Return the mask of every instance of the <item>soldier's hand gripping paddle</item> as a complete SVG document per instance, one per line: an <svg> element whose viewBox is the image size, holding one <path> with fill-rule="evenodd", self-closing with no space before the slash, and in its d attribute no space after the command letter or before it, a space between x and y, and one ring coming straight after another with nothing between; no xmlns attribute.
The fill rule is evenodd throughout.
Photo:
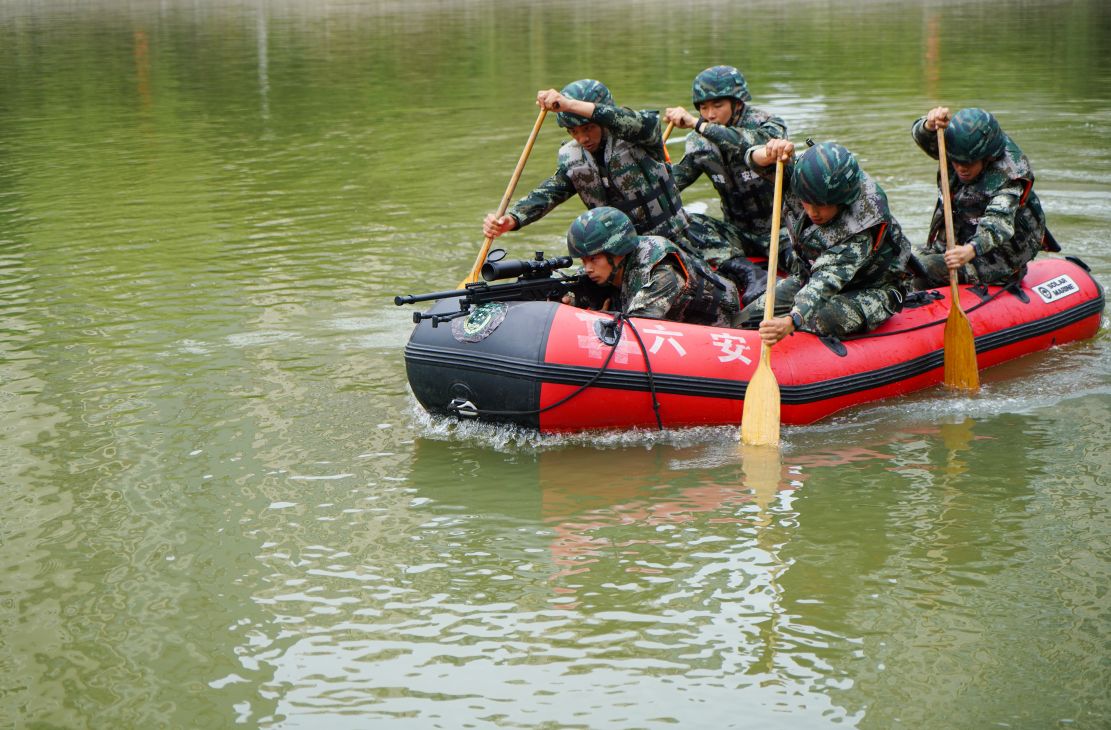
<svg viewBox="0 0 1111 730"><path fill-rule="evenodd" d="M978 366L974 338L970 323L959 302L958 275L957 270L950 270L950 308L944 331L944 386L974 392L979 389ZM949 174L944 129L937 129L940 170L940 180L946 229L946 249L951 250L956 246L949 182Z"/></svg>
<svg viewBox="0 0 1111 730"><path fill-rule="evenodd" d="M754 374L747 387L743 404L741 432L741 444L757 446L778 446L780 430L780 393L778 384L770 365L770 347L762 341L759 361ZM769 245L768 280L765 297L764 320L771 319L774 313L777 263L781 212L784 165L782 159L777 159L776 165L772 220Z"/></svg>
<svg viewBox="0 0 1111 730"><path fill-rule="evenodd" d="M540 110L531 133L514 171L497 210L496 217L500 219L505 214L514 190L534 145L540 129L548 110ZM463 288L466 284L480 281L480 272L494 238L485 237L482 247L468 276L459 284L458 288Z"/></svg>

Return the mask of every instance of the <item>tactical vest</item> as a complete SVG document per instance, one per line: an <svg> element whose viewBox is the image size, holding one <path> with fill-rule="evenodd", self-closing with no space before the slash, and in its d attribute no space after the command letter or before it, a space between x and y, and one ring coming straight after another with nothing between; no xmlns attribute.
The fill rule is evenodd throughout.
<svg viewBox="0 0 1111 730"><path fill-rule="evenodd" d="M702 167L719 196L724 218L742 230L765 234L769 231L774 193L774 184L752 170L744 163L744 151L728 155L722 152L718 145L699 134L689 134L686 141L685 154L701 154ZM746 106L736 118L729 123L731 127L759 128L772 116L766 112Z"/></svg>
<svg viewBox="0 0 1111 730"><path fill-rule="evenodd" d="M599 167L593 155L574 142L564 144L559 151L559 161L587 208L611 206L623 211L629 216L640 235L657 235L672 240L684 238L689 221L669 166L664 162L653 158L641 147L622 139L607 131L604 143L604 165Z"/></svg>
<svg viewBox="0 0 1111 730"><path fill-rule="evenodd" d="M795 255L792 259L798 267L804 281L809 280L811 265L822 253L857 235L867 232L873 241L871 253L866 262L843 288L844 292L882 286L895 286L904 291L911 276L908 265L911 254L911 244L903 233L899 224L890 213L885 192L870 176L862 172L862 192L852 204L842 209L836 218L828 224L820 226L811 224L806 214L792 209L788 229Z"/></svg>
<svg viewBox="0 0 1111 730"><path fill-rule="evenodd" d="M626 260L622 283L622 299L629 303L635 293L648 284L653 269L670 257L679 267L687 280L667 314L667 319L696 324L714 324L722 315L723 311L738 312L739 303L734 285L716 274L697 258L690 256L668 240L657 236L641 237L638 247Z"/></svg>
<svg viewBox="0 0 1111 730"><path fill-rule="evenodd" d="M949 172L956 243L967 242L976 235L980 221L990 202L1002 187L1015 180L1024 182L1024 192L1015 215L1012 253L1016 265L1020 265L1034 256L1045 245L1046 233L1045 217L1039 199L1033 191L1034 176L1028 159L1011 139L1007 136L1004 153L1000 158L986 163L981 175L969 184L962 183L951 167ZM943 240L945 228L943 206L939 191L939 198L934 214L928 241Z"/></svg>

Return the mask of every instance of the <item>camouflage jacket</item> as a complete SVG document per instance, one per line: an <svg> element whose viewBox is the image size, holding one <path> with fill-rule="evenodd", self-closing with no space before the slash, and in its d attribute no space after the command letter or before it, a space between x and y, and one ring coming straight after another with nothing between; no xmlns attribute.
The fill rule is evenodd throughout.
<svg viewBox="0 0 1111 730"><path fill-rule="evenodd" d="M784 191L785 225L793 247L784 266L802 285L795 297L793 309L805 320L837 294L869 289L885 289L900 303L909 287L911 275L908 267L912 246L889 209L886 194L870 176L861 171L861 195L851 204L843 207L831 221L820 226L812 224L796 194ZM773 177L774 167L760 168L761 173ZM785 165L785 179L791 178L791 165Z"/></svg>
<svg viewBox="0 0 1111 730"><path fill-rule="evenodd" d="M773 183L752 170L745 161L745 154L750 147L762 145L772 138L783 138L787 136L787 127L783 119L744 104L729 125L701 124L701 133L693 132L687 136L684 158L673 167L678 188L683 191L705 173L719 194L724 219L746 233L766 236L770 230L774 188Z"/></svg>
<svg viewBox="0 0 1111 730"><path fill-rule="evenodd" d="M1001 266L1017 274L1042 249L1046 234L1045 216L1039 199L1033 191L1034 175L1028 159L1011 139L1007 136L1004 154L998 159L986 162L983 172L971 183L962 183L950 164L949 181L952 203L955 235L958 243L972 244L977 250L971 265L980 273L982 281L995 280ZM943 203L939 184L938 198L925 251L939 253L945 251L946 241ZM913 138L923 151L934 159L939 157L936 133L925 129L923 116L912 127Z"/></svg>
<svg viewBox="0 0 1111 730"><path fill-rule="evenodd" d="M577 142L569 141L560 147L557 171L528 195L515 203L508 211L522 227L542 217L577 193L588 209L609 205L628 214L640 235L659 235L672 240L683 240L689 222L669 165L665 162L658 113L646 111L638 112L622 107L597 105L591 119L605 130L600 153L589 154Z"/></svg>
<svg viewBox="0 0 1111 730"><path fill-rule="evenodd" d="M642 317L717 326L735 326L740 309L739 298L734 283L712 272L701 260L690 256L669 241L658 236L641 237L638 247L624 259L619 310L630 316Z"/></svg>

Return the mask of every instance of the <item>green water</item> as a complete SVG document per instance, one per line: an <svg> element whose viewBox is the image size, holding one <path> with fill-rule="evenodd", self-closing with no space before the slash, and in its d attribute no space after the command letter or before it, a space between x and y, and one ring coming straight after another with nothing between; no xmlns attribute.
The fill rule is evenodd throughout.
<svg viewBox="0 0 1111 730"><path fill-rule="evenodd" d="M0 727L35 728L729 728L1104 728L1111 714L1107 433L1111 423L1108 334L989 370L975 398L935 390L846 412L814 426L786 429L779 462L740 453L733 428L553 438L428 418L407 391L402 351L412 323L393 294L453 287L479 250L481 216L496 207L534 119L534 92L585 76L604 79L620 103L648 109L686 103L693 74L717 62L743 68L758 106L783 115L794 138L837 139L885 186L906 232L920 242L934 201L934 166L910 141L910 123L934 104L988 106L1033 160L1050 225L1068 253L1085 259L1104 286L1111 280L1111 9L1097 0L1073 2L418 2L0 1L0 475L7 499L0 526ZM574 200L532 228L502 238L513 256L560 249ZM546 125L519 186L522 193L552 171L562 130ZM704 181L683 195L686 203L715 203Z"/></svg>

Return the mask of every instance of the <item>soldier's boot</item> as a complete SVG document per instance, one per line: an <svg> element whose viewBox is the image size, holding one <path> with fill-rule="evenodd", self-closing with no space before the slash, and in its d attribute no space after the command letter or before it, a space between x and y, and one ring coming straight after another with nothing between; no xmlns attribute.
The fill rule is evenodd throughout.
<svg viewBox="0 0 1111 730"><path fill-rule="evenodd" d="M741 298L741 303L744 307L759 297L766 291L767 283L767 273L743 256L735 256L724 261L719 265L717 272L733 281L736 285Z"/></svg>

